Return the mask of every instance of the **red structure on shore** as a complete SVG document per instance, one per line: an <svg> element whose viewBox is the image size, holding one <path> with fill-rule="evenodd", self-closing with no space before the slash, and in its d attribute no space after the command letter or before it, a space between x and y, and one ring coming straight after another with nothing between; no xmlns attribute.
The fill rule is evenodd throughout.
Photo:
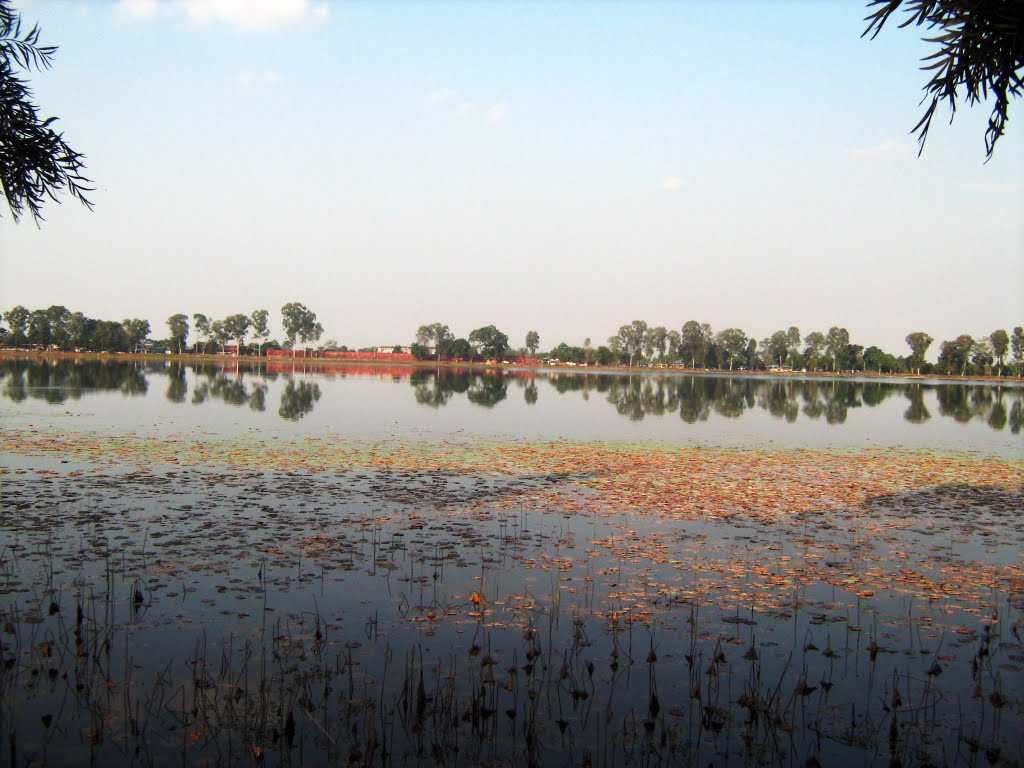
<svg viewBox="0 0 1024 768"><path fill-rule="evenodd" d="M308 353L304 353L298 350L276 349L270 349L265 352L265 357L307 359L332 359L385 362L413 362L417 359L410 353L392 352L365 352L330 350Z"/></svg>

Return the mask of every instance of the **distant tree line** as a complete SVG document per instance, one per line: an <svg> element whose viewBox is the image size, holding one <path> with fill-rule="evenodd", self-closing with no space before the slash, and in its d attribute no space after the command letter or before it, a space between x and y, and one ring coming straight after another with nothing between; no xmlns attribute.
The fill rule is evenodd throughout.
<svg viewBox="0 0 1024 768"><path fill-rule="evenodd" d="M201 313L192 314L176 313L166 320L171 335L165 340L150 340L151 328L147 320L129 318L119 322L94 319L60 306L31 311L19 305L1 314L7 328L0 327L0 346L15 348L57 349L67 351L120 352L224 352L228 344L234 344L236 354L249 353L260 355L268 348L292 348L297 343L305 344L318 341L324 331L314 312L301 303L289 302L280 309L285 337L283 343L273 340L268 342L270 313L265 309L258 309L249 314L237 313L218 320ZM252 336L252 345L246 349L246 342Z"/></svg>
<svg viewBox="0 0 1024 768"><path fill-rule="evenodd" d="M852 341L848 329L837 327L802 334L797 326L779 330L759 341L739 328L727 328L716 333L709 324L694 320L688 321L678 330L649 325L641 319L625 325L603 345L594 347L588 337L580 347L561 343L551 349L544 358L574 365L657 366L680 366L692 369L842 371L889 373L930 373L972 375L1021 375L1024 371L1024 328L1017 325L1010 334L1004 328L976 338L966 334L941 343L937 364L926 362L925 355L935 339L924 331L916 331L905 336L909 354L894 354L874 345L865 347Z"/></svg>

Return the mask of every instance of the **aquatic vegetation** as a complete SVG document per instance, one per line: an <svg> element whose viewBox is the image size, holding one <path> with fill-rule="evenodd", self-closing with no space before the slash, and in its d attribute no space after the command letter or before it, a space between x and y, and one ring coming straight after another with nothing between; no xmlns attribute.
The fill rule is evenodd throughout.
<svg viewBox="0 0 1024 768"><path fill-rule="evenodd" d="M786 451L570 442L356 440L333 436L282 438L105 434L40 428L6 430L0 541L0 701L6 753L16 762L295 764L715 764L726 759L825 765L848 762L924 765L959 761L1019 765L1024 682L1024 535L1018 522L1024 496L1024 462L1006 459L905 451Z"/></svg>

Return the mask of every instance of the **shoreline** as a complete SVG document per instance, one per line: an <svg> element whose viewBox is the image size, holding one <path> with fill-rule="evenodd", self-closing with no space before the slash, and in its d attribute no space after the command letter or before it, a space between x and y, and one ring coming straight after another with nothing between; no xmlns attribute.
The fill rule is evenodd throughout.
<svg viewBox="0 0 1024 768"><path fill-rule="evenodd" d="M456 369L530 371L545 373L688 376L803 380L807 379L920 383L949 383L995 385L1018 387L1024 386L1024 378L987 375L966 376L943 374L879 373L871 371L840 372L822 371L741 371L725 369L701 369L678 366L661 367L539 365L511 364L441 360L397 361L375 360L351 360L308 357L281 357L269 358L265 356L182 353L178 354L163 354L94 352L32 351L0 349L0 359L46 360L116 361L230 364L264 365L269 364L301 366L305 368L376 367L406 367L414 369Z"/></svg>

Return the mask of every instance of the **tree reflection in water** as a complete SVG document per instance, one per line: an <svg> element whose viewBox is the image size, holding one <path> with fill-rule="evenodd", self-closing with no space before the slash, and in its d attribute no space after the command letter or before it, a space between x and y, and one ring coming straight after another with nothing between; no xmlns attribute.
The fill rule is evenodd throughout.
<svg viewBox="0 0 1024 768"><path fill-rule="evenodd" d="M0 395L16 404L32 398L53 404L79 399L93 391L117 391L127 396L146 396L150 385L165 377L164 396L169 403L202 405L214 401L234 406L248 405L255 412L265 412L271 385L282 375L287 381L280 389L279 417L295 421L310 413L323 394L319 383L299 374L326 378L374 375L384 381L411 383L416 404L438 409L458 398L490 410L505 401L512 381L524 391L520 406L533 407L545 396L576 395L585 400L596 393L622 416L633 421L676 414L688 425L707 421L713 416L735 420L756 409L782 421L821 420L830 425L844 424L851 409L876 407L895 396L907 399L903 420L921 425L937 414L960 423L981 422L993 430L1019 434L1024 425L1024 391L1021 387L941 383L752 378L717 376L660 375L647 373L617 375L580 372L485 371L450 368L325 369L319 372L294 367L275 369L274 364L254 366L185 365L178 363L123 361L80 361L64 359L56 361L7 360L0 362Z"/></svg>

